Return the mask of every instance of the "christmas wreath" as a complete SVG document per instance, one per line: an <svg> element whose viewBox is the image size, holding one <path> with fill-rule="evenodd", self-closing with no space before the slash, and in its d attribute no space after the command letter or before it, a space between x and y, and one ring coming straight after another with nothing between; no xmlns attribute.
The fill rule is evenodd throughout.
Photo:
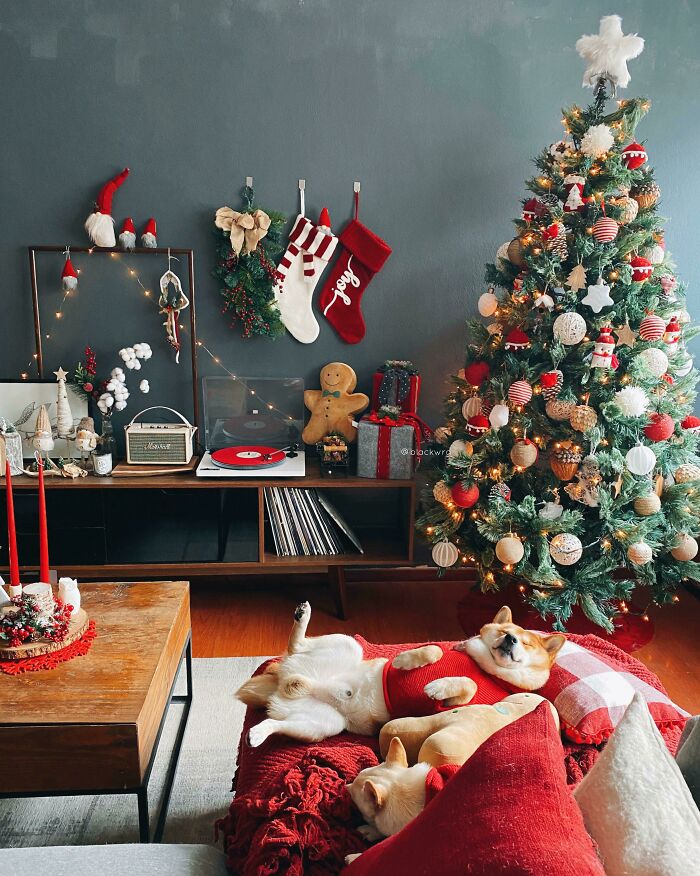
<svg viewBox="0 0 700 876"><path fill-rule="evenodd" d="M247 185L243 190L243 197L246 205L244 211L238 212L226 206L216 211L217 264L212 275L222 282L223 311L231 315L231 327L240 324L244 339L255 335L276 338L285 332L275 301L275 274L277 269L275 259L283 250L282 239L286 217L280 212L266 212L255 206L253 189Z"/></svg>

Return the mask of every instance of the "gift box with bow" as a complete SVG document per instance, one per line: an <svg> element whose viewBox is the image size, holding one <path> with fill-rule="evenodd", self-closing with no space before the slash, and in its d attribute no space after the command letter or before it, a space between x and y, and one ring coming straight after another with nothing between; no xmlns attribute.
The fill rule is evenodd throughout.
<svg viewBox="0 0 700 876"><path fill-rule="evenodd" d="M357 473L360 477L384 479L410 479L419 462L422 444L432 438L432 431L415 415L402 413L397 406L383 406L378 410L362 418L358 425L358 464Z"/></svg>
<svg viewBox="0 0 700 876"><path fill-rule="evenodd" d="M401 412L415 414L417 411L421 380L418 370L409 360L387 360L375 373L373 377L372 397L371 408L375 411L385 405L398 406Z"/></svg>

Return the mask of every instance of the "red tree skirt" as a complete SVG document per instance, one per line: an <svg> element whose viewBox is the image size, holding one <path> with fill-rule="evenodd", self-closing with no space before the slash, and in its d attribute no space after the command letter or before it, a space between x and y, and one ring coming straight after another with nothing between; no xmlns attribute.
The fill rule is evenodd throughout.
<svg viewBox="0 0 700 876"><path fill-rule="evenodd" d="M511 606L515 623L530 629L545 630L550 628L550 621L546 621L536 612L523 604L520 594L510 589L495 593L483 593L477 589L470 589L460 601L457 608L459 622L467 637L477 634L481 626L492 621L494 615L502 605L507 604ZM614 632L610 634L586 618L577 606L566 624L567 632L583 635L594 634L606 641L611 642L628 653L632 653L650 642L654 634L653 620L645 621L640 615L622 614L614 618Z"/></svg>
<svg viewBox="0 0 700 876"><path fill-rule="evenodd" d="M76 657L84 656L88 653L97 634L94 621L90 621L88 627L83 636L64 648L45 655L13 661L0 661L0 672L10 675L17 675L22 673L54 669L62 663L67 662Z"/></svg>

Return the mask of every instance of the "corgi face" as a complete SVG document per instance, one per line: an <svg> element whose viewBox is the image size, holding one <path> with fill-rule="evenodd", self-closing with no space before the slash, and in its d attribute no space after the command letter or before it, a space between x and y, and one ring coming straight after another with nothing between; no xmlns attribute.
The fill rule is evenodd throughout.
<svg viewBox="0 0 700 876"><path fill-rule="evenodd" d="M467 640L464 649L478 664L482 670L524 690L537 690L545 684L557 654L567 639L561 634L543 636L530 632L513 623L510 609L506 605L499 610L492 623L483 626L478 637Z"/></svg>
<svg viewBox="0 0 700 876"><path fill-rule="evenodd" d="M427 764L419 764L409 769L405 750L399 738L395 736L390 743L385 762L361 771L355 779L347 788L353 802L359 810L367 824L371 825L384 836L391 836L403 828L425 805L425 777L429 768Z"/></svg>

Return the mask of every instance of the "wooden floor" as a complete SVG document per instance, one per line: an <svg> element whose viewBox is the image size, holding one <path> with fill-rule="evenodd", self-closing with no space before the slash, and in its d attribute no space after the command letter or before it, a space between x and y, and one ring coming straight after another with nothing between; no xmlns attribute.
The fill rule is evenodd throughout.
<svg viewBox="0 0 700 876"><path fill-rule="evenodd" d="M245 580L193 581L191 589L194 657L213 657L278 654L285 648L295 605L307 598L311 603L313 612L310 631L314 636L331 632L359 633L374 642L411 642L462 638L464 634L458 622L456 607L465 590L465 584L458 580L354 581L347 584L349 620L341 621L333 615L333 602L323 576L268 576ZM700 599L692 593L682 594L680 603L651 613L656 627L653 641L634 654L659 675L672 698L691 713L700 713Z"/></svg>

